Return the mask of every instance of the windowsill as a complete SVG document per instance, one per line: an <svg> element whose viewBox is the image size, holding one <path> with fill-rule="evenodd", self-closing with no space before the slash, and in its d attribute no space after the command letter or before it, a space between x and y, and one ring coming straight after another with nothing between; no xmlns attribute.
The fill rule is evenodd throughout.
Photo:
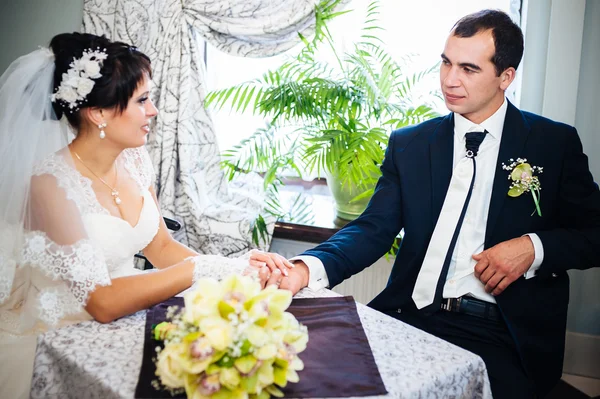
<svg viewBox="0 0 600 399"><path fill-rule="evenodd" d="M335 217L335 202L324 180L316 180L309 182L298 180L288 180L280 190L280 201L286 209L292 209L290 217L280 218L275 225L273 238L279 238L305 242L320 243L328 239L349 222ZM305 209L299 209L293 205L299 193L305 205Z"/></svg>

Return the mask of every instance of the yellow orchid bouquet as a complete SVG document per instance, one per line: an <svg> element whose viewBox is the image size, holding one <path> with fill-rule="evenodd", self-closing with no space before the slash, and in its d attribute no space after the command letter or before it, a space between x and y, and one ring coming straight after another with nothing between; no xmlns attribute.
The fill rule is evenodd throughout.
<svg viewBox="0 0 600 399"><path fill-rule="evenodd" d="M279 388L285 387L288 382L299 382L298 371L305 367L298 354L307 347L308 335L306 327L300 324L291 313L285 312L292 300L291 292L270 286L263 290L254 278L247 276L232 275L220 282L209 278L198 280L196 289L184 295L184 309L169 309L167 316L172 321L159 324L155 329L155 339L164 339L164 348L157 347L156 373L162 385L175 392L185 390L188 398L199 399L209 398L218 399L234 398L267 399L271 396L282 397L283 393Z"/></svg>

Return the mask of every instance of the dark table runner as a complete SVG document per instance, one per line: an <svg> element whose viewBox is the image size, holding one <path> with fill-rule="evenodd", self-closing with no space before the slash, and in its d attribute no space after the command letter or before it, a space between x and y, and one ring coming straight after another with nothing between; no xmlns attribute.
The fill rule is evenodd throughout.
<svg viewBox="0 0 600 399"><path fill-rule="evenodd" d="M294 299L288 310L303 324L308 328L309 340L306 350L299 354L305 365L305 369L299 372L300 379L299 383L290 383L283 389L286 398L344 397L380 395L387 393L373 357L368 341L363 329L352 297L336 297L332 298L318 298ZM154 362L156 346L162 346L162 342L154 341L151 331L152 326L165 320L167 308L174 305L183 306L183 298L175 297L153 307L147 311L143 360L135 395L136 398L172 398L168 391L158 391L152 387L151 382L156 379Z"/></svg>

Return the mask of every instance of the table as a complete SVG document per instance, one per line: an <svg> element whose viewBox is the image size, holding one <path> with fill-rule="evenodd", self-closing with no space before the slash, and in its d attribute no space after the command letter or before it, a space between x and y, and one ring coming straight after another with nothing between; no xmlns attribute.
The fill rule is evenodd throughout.
<svg viewBox="0 0 600 399"><path fill-rule="evenodd" d="M108 324L90 321L47 332L38 338L32 383L31 398L133 398L141 365L144 339L145 310ZM484 362L480 357L440 339L365 306L357 303L357 310L367 336L384 383L389 393L379 398L491 398L490 384ZM295 297L302 298L337 296L333 291L325 290L315 291L305 288Z"/></svg>

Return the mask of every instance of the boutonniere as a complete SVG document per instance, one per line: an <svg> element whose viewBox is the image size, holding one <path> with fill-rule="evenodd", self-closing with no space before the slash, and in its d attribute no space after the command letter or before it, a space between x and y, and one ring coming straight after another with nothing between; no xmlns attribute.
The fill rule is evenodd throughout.
<svg viewBox="0 0 600 399"><path fill-rule="evenodd" d="M542 216L539 203L540 203L540 195L541 186L538 176L533 175L543 173L543 168L538 166L531 166L526 159L517 158L517 160L511 159L509 160L510 164L507 165L502 162L502 168L510 172L508 178L512 182L508 192L509 197L518 197L524 193L531 192L532 197L535 205L535 209L531 215L532 216L537 212L538 216Z"/></svg>

